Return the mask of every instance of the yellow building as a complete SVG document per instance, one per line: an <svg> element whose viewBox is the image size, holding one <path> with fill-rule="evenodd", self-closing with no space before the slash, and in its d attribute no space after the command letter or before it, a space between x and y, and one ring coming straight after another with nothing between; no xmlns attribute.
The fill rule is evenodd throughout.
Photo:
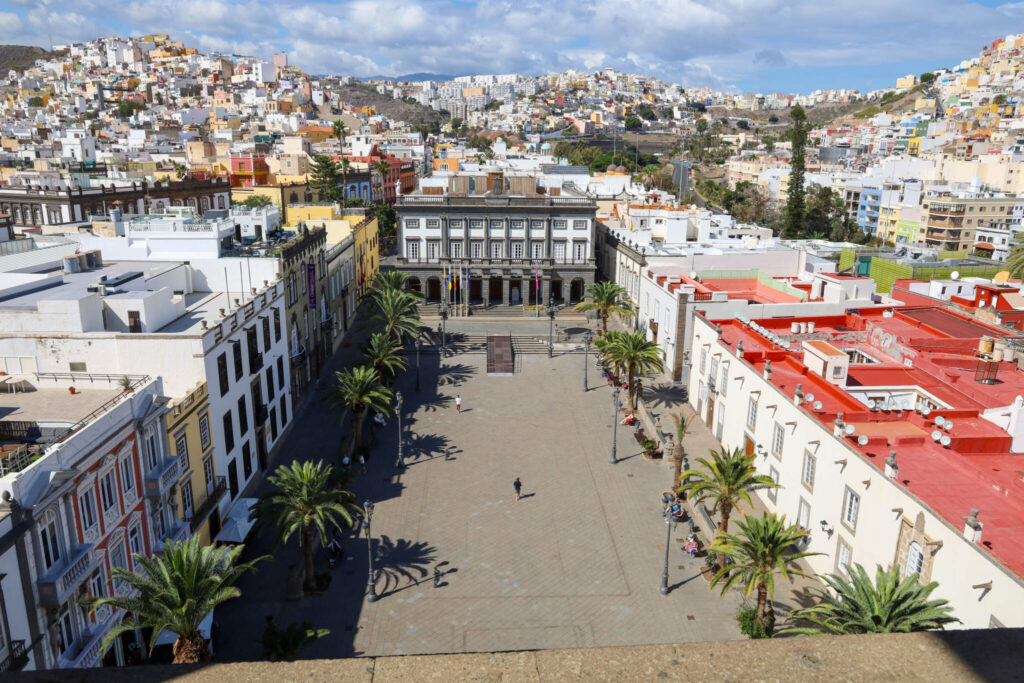
<svg viewBox="0 0 1024 683"><path fill-rule="evenodd" d="M223 477L218 477L215 470L210 424L207 384L199 383L189 394L170 403L164 418L170 453L177 455L179 476L175 494L178 507L177 516L190 525L190 533L199 535L201 544L208 545L220 530L220 522L218 504L226 492L226 485Z"/></svg>
<svg viewBox="0 0 1024 683"><path fill-rule="evenodd" d="M913 137L908 139L907 151L909 155L916 156L920 154L921 145L922 139L919 137Z"/></svg>
<svg viewBox="0 0 1024 683"><path fill-rule="evenodd" d="M904 88L908 89L913 87L916 82L915 76L911 74L912 75L907 75L896 80L896 88Z"/></svg>
<svg viewBox="0 0 1024 683"><path fill-rule="evenodd" d="M272 204L280 208L283 216L290 205L309 201L312 197L308 184L304 182L300 183L285 183L279 182L275 184L250 187L233 187L231 191L232 203L239 203L255 195L265 196L269 198Z"/></svg>
<svg viewBox="0 0 1024 683"><path fill-rule="evenodd" d="M378 224L376 216L361 209L346 208L343 217L351 223L354 241L355 277L355 283L361 296L373 283L379 268Z"/></svg>
<svg viewBox="0 0 1024 683"><path fill-rule="evenodd" d="M321 222L334 220L339 218L339 205L335 203L296 203L286 207L284 219L284 224L288 226L296 226L303 222Z"/></svg>

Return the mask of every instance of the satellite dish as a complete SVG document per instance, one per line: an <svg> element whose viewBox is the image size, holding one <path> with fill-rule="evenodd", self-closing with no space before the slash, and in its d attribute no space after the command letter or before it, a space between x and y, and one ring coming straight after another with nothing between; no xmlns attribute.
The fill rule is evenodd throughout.
<svg viewBox="0 0 1024 683"><path fill-rule="evenodd" d="M909 409L911 405L911 402L909 398L906 398L902 399L902 407L905 409Z"/></svg>
<svg viewBox="0 0 1024 683"><path fill-rule="evenodd" d="M854 434L855 430L855 426L851 424L847 424L849 425L846 425L844 430L846 434L846 435L850 435Z"/></svg>
<svg viewBox="0 0 1024 683"><path fill-rule="evenodd" d="M950 274L950 278L953 280L957 280L960 276L960 275L959 271L954 271Z"/></svg>
<svg viewBox="0 0 1024 683"><path fill-rule="evenodd" d="M868 441L868 437L864 435L862 435L858 437L857 441L860 446L864 446L867 445Z"/></svg>
<svg viewBox="0 0 1024 683"><path fill-rule="evenodd" d="M873 410L875 409L877 405L875 399L869 399L868 402L869 407Z"/></svg>
<svg viewBox="0 0 1024 683"><path fill-rule="evenodd" d="M939 441L943 435L940 431L936 430L932 432L931 433L931 438L935 441Z"/></svg>
<svg viewBox="0 0 1024 683"><path fill-rule="evenodd" d="M953 422L947 419L944 425L944 428L948 431L952 429L953 427Z"/></svg>
<svg viewBox="0 0 1024 683"><path fill-rule="evenodd" d="M942 436L940 440L941 445L944 446L948 447L949 446L951 442L951 438L948 436Z"/></svg>
<svg viewBox="0 0 1024 683"><path fill-rule="evenodd" d="M813 408L816 410L821 410L822 408L822 402L820 401L815 401L813 404Z"/></svg>
<svg viewBox="0 0 1024 683"><path fill-rule="evenodd" d="M922 411L922 415L926 416L930 415L931 411L931 407L924 407Z"/></svg>
<svg viewBox="0 0 1024 683"><path fill-rule="evenodd" d="M1005 284L1009 280L1010 276L1009 271L999 271L993 278L993 282L997 284Z"/></svg>
<svg viewBox="0 0 1024 683"><path fill-rule="evenodd" d="M806 401L809 402L813 402L814 400L814 394L812 393L807 393L805 397Z"/></svg>
<svg viewBox="0 0 1024 683"><path fill-rule="evenodd" d="M945 418L941 416L937 416L934 421L936 425L942 426L945 422Z"/></svg>

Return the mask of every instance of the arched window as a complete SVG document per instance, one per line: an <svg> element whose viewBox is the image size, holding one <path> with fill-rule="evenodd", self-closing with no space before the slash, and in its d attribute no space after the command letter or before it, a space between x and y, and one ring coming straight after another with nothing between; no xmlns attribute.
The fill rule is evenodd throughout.
<svg viewBox="0 0 1024 683"><path fill-rule="evenodd" d="M63 545L56 512L52 509L45 511L40 527L40 545L43 563L46 570L58 563L63 554Z"/></svg>
<svg viewBox="0 0 1024 683"><path fill-rule="evenodd" d="M468 180L469 186L469 191L471 194L476 192L476 185L475 178L471 176L470 176Z"/></svg>
<svg viewBox="0 0 1024 683"><path fill-rule="evenodd" d="M225 204L223 195L218 195L217 198L217 209L223 209L225 208Z"/></svg>
<svg viewBox="0 0 1024 683"><path fill-rule="evenodd" d="M920 545L916 542L912 542L908 548L907 561L905 571L905 576L920 575L923 565L923 551Z"/></svg>
<svg viewBox="0 0 1024 683"><path fill-rule="evenodd" d="M291 335L291 344L293 351L293 353L297 353L299 346L298 327L293 319L293 323Z"/></svg>

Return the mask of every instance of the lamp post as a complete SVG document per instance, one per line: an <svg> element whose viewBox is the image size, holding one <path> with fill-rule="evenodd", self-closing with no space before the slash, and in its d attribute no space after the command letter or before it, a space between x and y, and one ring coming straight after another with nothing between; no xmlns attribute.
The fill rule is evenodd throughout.
<svg viewBox="0 0 1024 683"><path fill-rule="evenodd" d="M549 338L548 357L552 358L553 342L553 324L555 317L555 311L553 305L553 296L549 302L548 310L549 322Z"/></svg>
<svg viewBox="0 0 1024 683"><path fill-rule="evenodd" d="M441 346L443 352L446 348L446 321L448 317L447 307L441 311L442 329L442 342Z"/></svg>
<svg viewBox="0 0 1024 683"><path fill-rule="evenodd" d="M661 585L659 591L662 595L667 595L669 592L668 584L669 560L672 526L672 517L670 513L666 511L665 515L666 529L666 535L665 558L663 572L661 580Z"/></svg>
<svg viewBox="0 0 1024 683"><path fill-rule="evenodd" d="M420 341L418 337L415 339L416 363L416 377L415 390L419 393L420 387Z"/></svg>
<svg viewBox="0 0 1024 683"><path fill-rule="evenodd" d="M363 503L364 516L362 525L366 532L368 551L368 576L366 598L368 602L375 602L379 596L375 593L374 584L374 576L371 529L370 524L374 508L374 504L368 500Z"/></svg>
<svg viewBox="0 0 1024 683"><path fill-rule="evenodd" d="M613 436L610 463L614 465L617 461L617 436L618 414L619 408L622 408L622 403L617 399L621 390L617 387L612 393L613 403Z"/></svg>
<svg viewBox="0 0 1024 683"><path fill-rule="evenodd" d="M396 410L398 426L398 458L397 467L402 470L405 466L403 456L403 442L402 419L402 409L403 397L401 391L396 391Z"/></svg>
<svg viewBox="0 0 1024 683"><path fill-rule="evenodd" d="M589 349L591 342L591 335L589 331L585 335L584 339L585 343L585 352L583 385L585 393L589 391L588 384L588 366L589 362L588 358L589 354Z"/></svg>

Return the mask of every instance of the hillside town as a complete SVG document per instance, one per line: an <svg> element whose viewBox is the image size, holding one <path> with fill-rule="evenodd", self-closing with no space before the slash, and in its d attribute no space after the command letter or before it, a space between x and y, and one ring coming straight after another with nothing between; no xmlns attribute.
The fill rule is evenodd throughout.
<svg viewBox="0 0 1024 683"><path fill-rule="evenodd" d="M819 623L782 576L744 603L740 590L720 590L745 566L736 538L767 519L782 520L789 534L778 550L823 605L826 583L882 573L913 580L937 614L911 630L1024 626L1024 33L995 39L975 56L871 90L747 93L690 87L612 68L544 74L482 74L409 81L310 74L281 51L266 58L202 51L166 34L60 44L0 84L0 673L191 661L276 659L286 620L300 624L309 656L328 658L737 640ZM237 578L241 597L206 609L190 632L124 608L147 589L133 579L185 551L221 553L216 562L258 562L259 575ZM314 457L329 505L286 533L270 518L290 471ZM707 458L727 460L745 472L748 495L716 498ZM701 616L697 627L679 621L683 603ZM205 654L185 660L186 640ZM733 617L749 607L751 627Z"/></svg>

